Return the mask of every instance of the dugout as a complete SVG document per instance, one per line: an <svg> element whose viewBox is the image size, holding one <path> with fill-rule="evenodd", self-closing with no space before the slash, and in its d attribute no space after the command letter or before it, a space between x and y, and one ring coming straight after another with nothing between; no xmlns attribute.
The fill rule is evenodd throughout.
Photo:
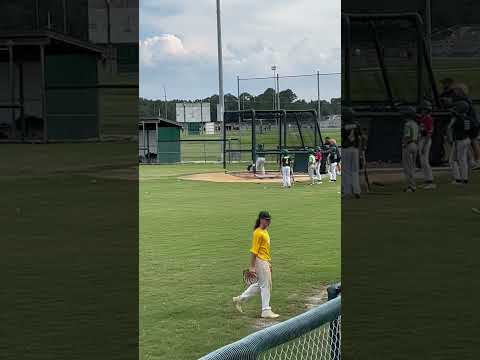
<svg viewBox="0 0 480 360"><path fill-rule="evenodd" d="M227 165L227 159L235 158L240 162L255 163L257 156L263 156L266 160L267 170L277 171L282 150L287 149L295 159L294 166L294 172L306 172L308 167L307 161L309 148L314 148L322 144L322 137L316 110L244 110L242 111L228 111L224 113L224 130L223 134L224 144L223 149L224 169ZM227 146L226 141L230 136L234 136L240 140L232 146Z"/></svg>
<svg viewBox="0 0 480 360"><path fill-rule="evenodd" d="M181 161L181 157L180 134L182 126L172 121L156 117L146 117L141 119L138 124L139 162L144 163L173 164Z"/></svg>
<svg viewBox="0 0 480 360"><path fill-rule="evenodd" d="M0 85L0 119L1 137L3 141L37 141L41 142L71 140L98 139L100 127L98 112L98 64L104 53L103 48L69 36L50 31L28 31L24 32L0 32L0 72L3 78L8 80Z"/></svg>

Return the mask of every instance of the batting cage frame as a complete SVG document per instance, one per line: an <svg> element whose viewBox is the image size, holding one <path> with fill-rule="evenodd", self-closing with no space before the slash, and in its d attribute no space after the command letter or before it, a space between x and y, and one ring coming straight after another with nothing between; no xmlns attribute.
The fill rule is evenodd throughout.
<svg viewBox="0 0 480 360"><path fill-rule="evenodd" d="M229 111L224 112L223 141L223 166L226 171L227 165L227 159L236 158L242 159L241 155L246 153L250 154L249 161L254 165L258 156L272 156L276 158L276 163L278 163L283 150L287 150L299 160L305 158L305 162L310 149L323 145L323 139L318 119L316 110L251 110ZM240 124L248 124L250 128L248 147L246 148L233 149L226 146L227 133L234 128L240 130L242 125ZM273 126L276 132L274 142L266 145L259 142L259 138L262 134L262 129L266 123ZM298 161L294 163L294 171L306 172L306 166L302 166L303 161ZM292 141L292 134L295 133L298 137L297 141Z"/></svg>
<svg viewBox="0 0 480 360"><path fill-rule="evenodd" d="M334 284L327 289L328 298L327 302L302 314L278 324L269 327L254 333L240 340L225 346L201 358L200 360L281 360L297 358L304 360L340 360L341 356L341 284Z"/></svg>
<svg viewBox="0 0 480 360"><path fill-rule="evenodd" d="M418 106L425 100L431 98L433 106L432 116L436 119L431 148L431 165L438 166L445 163L444 136L449 119L449 112L442 108L432 63L430 51L425 38L424 21L419 13L409 12L405 13L342 13L343 32L345 41L342 45L344 70L343 87L345 96L342 100L342 106L350 107L354 112L354 116L360 123L364 132L368 133L369 144L366 150L366 161L397 162L401 161L401 127L404 119L401 115L401 106L408 105ZM392 86L392 78L385 60L384 47L379 36L378 25L386 21L403 21L408 22L416 34L416 80L417 88L415 102L396 99ZM352 62L353 55L352 28L356 24L362 24L368 27L370 34L370 42L373 46L380 70L383 88L386 95L386 101L366 101L353 99L352 80L353 67ZM362 72L361 68L354 72Z"/></svg>

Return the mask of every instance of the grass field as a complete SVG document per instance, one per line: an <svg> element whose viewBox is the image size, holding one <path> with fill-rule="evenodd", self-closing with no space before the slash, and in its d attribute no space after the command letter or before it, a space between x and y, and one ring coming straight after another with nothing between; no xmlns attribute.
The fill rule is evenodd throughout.
<svg viewBox="0 0 480 360"><path fill-rule="evenodd" d="M342 326L343 345L342 359L411 359L403 353L415 354L418 359L449 359L458 358L458 352L467 355L460 358L468 358L475 345L471 341L471 334L478 328L478 324L471 320L472 313L478 309L477 280L480 275L478 264L478 234L480 216L471 211L471 207L480 207L480 176L477 172L467 187L457 187L450 184L447 176L438 180L438 189L434 191L420 190L413 194L401 192L403 184L394 184L375 189L392 195L366 195L360 201L342 201L342 285L346 293L342 300L342 316L347 319ZM435 354L426 350L436 349Z"/></svg>
<svg viewBox="0 0 480 360"><path fill-rule="evenodd" d="M49 358L70 359L86 357L90 359L121 358L134 358L136 348L131 344L136 340L133 333L129 344L125 338L136 325L137 296L123 296L137 293L137 259L131 255L137 252L137 231L136 222L138 191L136 182L114 179L99 179L95 183L90 173L114 166L135 166L136 143L126 144L67 144L35 145L1 144L0 151L2 158L0 184L2 190L2 205L0 209L0 222L2 245L1 273L5 290L0 297L0 305L4 310L0 315L2 326L2 358ZM126 308L131 309L131 313L125 314Z"/></svg>
<svg viewBox="0 0 480 360"><path fill-rule="evenodd" d="M206 171L222 171L219 167L192 165L175 166L145 166L140 168L140 338L141 359L195 359L219 347L236 340L254 331L259 313L259 298L247 305L245 314L236 313L230 299L242 291L241 272L248 265L252 226L258 211L265 209L270 211L273 219L271 227L273 267L273 288L272 301L273 309L281 314L283 320L305 311L309 296L318 296L322 287L340 279L340 204L339 185L327 183L315 186L299 185L289 190L282 189L279 184L230 184L184 181L178 180L178 175Z"/></svg>

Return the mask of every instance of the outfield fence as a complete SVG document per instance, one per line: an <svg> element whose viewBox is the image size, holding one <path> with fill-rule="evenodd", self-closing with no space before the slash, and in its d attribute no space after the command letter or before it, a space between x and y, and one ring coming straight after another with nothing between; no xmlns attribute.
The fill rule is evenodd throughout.
<svg viewBox="0 0 480 360"><path fill-rule="evenodd" d="M148 147L140 145L139 150L140 161L143 163L159 164L166 163L214 163L219 164L223 162L223 150L222 152L223 141L219 134L211 136L206 135L190 136L177 140L164 140L152 141ZM252 162L251 147L251 131L246 135L238 131L232 133L232 137L228 137L225 142L226 150L226 160L227 164L236 166L239 162L246 169L247 165ZM271 154L265 154L267 171L278 171L278 156ZM259 134L257 139L264 144L268 144L272 143L271 137L277 134L276 128ZM322 128L321 130L323 135L340 139L340 129L336 128ZM290 143L296 144L297 139L293 133L288 135Z"/></svg>
<svg viewBox="0 0 480 360"><path fill-rule="evenodd" d="M340 284L328 288L329 301L298 316L267 328L250 335L238 341L217 350L201 358L200 360L285 360L290 359L313 360L340 360L341 342L341 307Z"/></svg>

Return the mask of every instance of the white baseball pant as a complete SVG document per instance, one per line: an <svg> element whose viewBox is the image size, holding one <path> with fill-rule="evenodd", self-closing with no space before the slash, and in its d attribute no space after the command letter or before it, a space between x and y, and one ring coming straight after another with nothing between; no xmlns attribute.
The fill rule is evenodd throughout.
<svg viewBox="0 0 480 360"><path fill-rule="evenodd" d="M330 164L330 180L335 181L336 181L337 173L337 163L335 162L331 163Z"/></svg>
<svg viewBox="0 0 480 360"><path fill-rule="evenodd" d="M420 161L424 176L424 180L427 182L433 182L433 174L432 169L430 163L430 152L432 141L431 137L426 136L422 136L419 141L419 146L418 144L419 149Z"/></svg>
<svg viewBox="0 0 480 360"><path fill-rule="evenodd" d="M291 185L291 171L289 166L283 166L282 169L282 173L283 187L290 187Z"/></svg>
<svg viewBox="0 0 480 360"><path fill-rule="evenodd" d="M262 174L260 175L265 175L265 158L263 157L258 157L256 161L256 172Z"/></svg>
<svg viewBox="0 0 480 360"><path fill-rule="evenodd" d="M418 148L417 144L412 142L407 145L403 147L402 155L402 159L403 167L408 187L413 188L411 189L416 189L416 184L414 176L415 172L416 164L416 157L418 152Z"/></svg>
<svg viewBox="0 0 480 360"><path fill-rule="evenodd" d="M469 177L469 154L471 142L472 141L468 138L456 141L455 144L456 159L458 164L459 172L459 180L467 181Z"/></svg>
<svg viewBox="0 0 480 360"><path fill-rule="evenodd" d="M269 310L271 309L270 305L270 301L272 286L272 280L271 276L270 263L267 261L262 260L257 257L255 263L256 274L258 281L247 288L239 297L241 301L246 301L260 292L261 297L262 307L262 311Z"/></svg>
<svg viewBox="0 0 480 360"><path fill-rule="evenodd" d="M321 161L317 161L315 165L315 170L317 175L316 175L318 180L321 182L322 181L321 168Z"/></svg>
<svg viewBox="0 0 480 360"><path fill-rule="evenodd" d="M315 183L316 178L315 173L315 166L316 165L312 164L308 166L308 174L310 179L312 183Z"/></svg>
<svg viewBox="0 0 480 360"><path fill-rule="evenodd" d="M342 154L342 192L344 195L359 194L361 193L360 185L359 172L359 149L352 147L343 149Z"/></svg>
<svg viewBox="0 0 480 360"><path fill-rule="evenodd" d="M449 162L449 164L451 168L453 180L458 181L460 180L460 173L458 163L456 157L456 148L455 143L453 143L450 149Z"/></svg>

